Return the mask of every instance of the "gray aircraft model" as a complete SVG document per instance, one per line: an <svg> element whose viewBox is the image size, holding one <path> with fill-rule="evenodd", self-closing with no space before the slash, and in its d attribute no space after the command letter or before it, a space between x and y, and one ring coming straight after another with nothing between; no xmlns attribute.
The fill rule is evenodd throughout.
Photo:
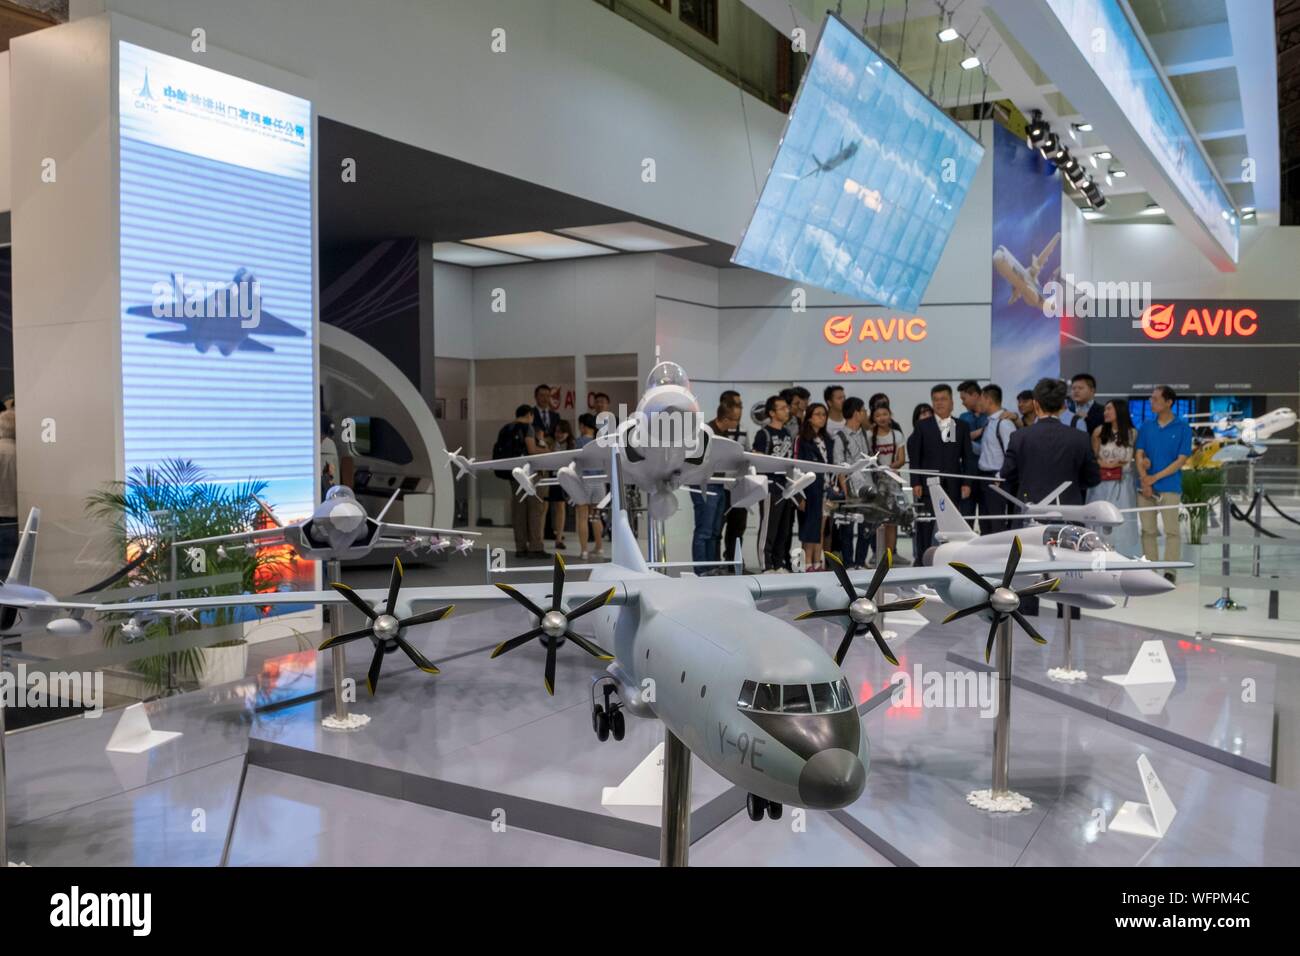
<svg viewBox="0 0 1300 956"><path fill-rule="evenodd" d="M400 493L400 489L394 492L377 518L370 518L349 486L337 485L330 488L309 519L286 525L281 523L265 504L262 508L274 523L274 527L177 542L175 546L181 548L216 545L218 557L223 557L226 551L237 547L262 546L286 543L303 559L325 561L354 559L366 556L376 547L395 547L414 552L422 548L429 553L438 553L452 546L461 554L471 551L478 532L448 530L387 522L382 520Z"/></svg>
<svg viewBox="0 0 1300 956"><path fill-rule="evenodd" d="M1038 502L1026 502L1012 496L996 484L992 485L992 490L1013 505L1022 517L1038 522L1061 522L1097 528L1109 529L1125 523L1125 515L1149 511L1160 511L1179 506L1161 505L1120 508L1110 501L1097 500L1075 505L1060 504L1059 496L1071 486L1073 482L1064 482ZM1204 503L1182 505L1183 508L1206 507Z"/></svg>
<svg viewBox="0 0 1300 956"><path fill-rule="evenodd" d="M273 348L251 337L257 335L304 337L306 332L261 308L259 286L254 274L241 267L229 283L215 289L206 297L187 296L177 273L172 274L172 295L170 303L128 307L125 312L130 315L182 324L184 328L147 334L149 339L191 345L201 354L215 347L220 354L228 357L237 351L274 352Z"/></svg>
<svg viewBox="0 0 1300 956"><path fill-rule="evenodd" d="M1092 568L1091 560L1062 559L1022 561L1008 572L1005 553L961 571L945 566L892 569L888 556L876 570L849 572L833 561L834 571L788 575L670 578L651 569L643 557L621 501L619 480L612 489L612 562L593 569L587 582L567 582L564 562L557 554L551 583L402 589L403 568L396 560L388 590L355 591L339 584L334 592L302 592L104 605L102 611L195 609L245 603L352 603L369 622L362 629L328 639L321 648L368 638L375 647L368 678L373 693L385 655L401 650L424 672L439 672L405 637L411 627L445 618L457 601L514 599L527 613L531 627L495 647L492 658L525 648L539 658L546 692L554 693L557 651L569 644L607 665L605 703L593 703L592 725L598 739L623 738L625 713L659 720L708 766L749 793L750 817L778 817L784 804L828 810L849 805L863 792L870 751L841 663L856 639L869 635L889 660L896 661L879 628L886 613L918 607L923 597L888 601L884 589L929 585L966 605L988 596L965 576L972 574L1044 590L1054 587L1058 574ZM794 625L759 610L756 601L776 597L805 598L812 609L805 617L842 619L845 633L834 657ZM1115 566L1148 568L1179 566L1126 562L1117 556ZM609 474L618 476L618 455L607 449ZM595 633L591 639L574 629L585 624Z"/></svg>

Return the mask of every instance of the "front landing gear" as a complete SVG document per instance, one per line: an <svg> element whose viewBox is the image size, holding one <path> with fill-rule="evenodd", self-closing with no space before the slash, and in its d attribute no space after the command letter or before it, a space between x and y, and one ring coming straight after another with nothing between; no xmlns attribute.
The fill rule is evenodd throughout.
<svg viewBox="0 0 1300 956"><path fill-rule="evenodd" d="M625 735L625 718L622 702L610 699L618 694L617 684L612 677L604 676L593 681L591 697L592 701L592 727L598 739L603 742L611 736L617 741L623 740ZM599 704L595 698L595 686L600 683L604 702Z"/></svg>
<svg viewBox="0 0 1300 956"><path fill-rule="evenodd" d="M782 817L783 805L779 803L767 800L750 792L747 796L746 806L748 815L751 820L756 822L762 820L765 814L771 819L778 820Z"/></svg>

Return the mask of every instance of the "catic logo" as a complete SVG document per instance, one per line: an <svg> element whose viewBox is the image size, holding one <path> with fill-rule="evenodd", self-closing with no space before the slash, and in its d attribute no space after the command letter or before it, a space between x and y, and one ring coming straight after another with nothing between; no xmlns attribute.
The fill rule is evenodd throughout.
<svg viewBox="0 0 1300 956"><path fill-rule="evenodd" d="M1141 329L1148 338L1155 340L1167 339L1177 328L1179 338L1227 337L1231 336L1250 337L1258 330L1258 315L1253 309L1245 308L1235 310L1230 308L1188 308L1179 323L1175 303L1166 305L1152 304L1143 311L1140 322Z"/></svg>
<svg viewBox="0 0 1300 956"><path fill-rule="evenodd" d="M919 317L904 318L894 317L887 319L867 317L863 320L856 341L905 341L918 342L924 340L928 333L926 319ZM824 339L833 346L843 346L854 337L854 315L834 315L826 320L823 330Z"/></svg>

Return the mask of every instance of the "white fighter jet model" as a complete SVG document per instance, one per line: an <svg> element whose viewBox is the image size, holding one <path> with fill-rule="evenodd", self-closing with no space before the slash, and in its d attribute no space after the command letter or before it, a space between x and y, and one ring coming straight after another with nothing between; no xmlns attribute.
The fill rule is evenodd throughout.
<svg viewBox="0 0 1300 956"><path fill-rule="evenodd" d="M1012 304L1021 299L1031 308L1041 308L1043 303L1043 295L1039 280L1039 276L1059 241L1061 236L1058 231L1039 254L1031 257L1030 263L1026 268L1005 246L999 245L993 256L994 269L1010 283L1013 292L1007 304Z"/></svg>
<svg viewBox="0 0 1300 956"><path fill-rule="evenodd" d="M94 624L83 615L99 606L94 603L62 601L43 589L31 586L40 517L39 509L31 508L8 573L0 587L0 637L46 633L67 636L89 633ZM97 590L106 582L102 582L89 590Z"/></svg>
<svg viewBox="0 0 1300 956"><path fill-rule="evenodd" d="M650 516L660 521L671 516L679 507L675 492L682 487L702 487L710 483L730 486L732 507L746 507L768 497L770 475L785 475L781 496L788 500L802 493L818 474L844 475L862 471L890 474L901 481L888 467L868 457L849 464L820 463L747 451L737 442L708 430L686 373L677 363L661 362L652 371L633 415L582 448L504 459L479 461L462 456L459 450L448 455L457 477L484 471L511 471L520 496L538 495L540 471L555 471L558 483L573 496L572 488L582 482L582 471L606 469L609 448L617 447L623 479L646 493Z"/></svg>
<svg viewBox="0 0 1300 956"><path fill-rule="evenodd" d="M273 527L204 538L176 542L180 548L216 545L219 558L232 548L288 544L302 559L323 561L346 560L367 556L375 547L395 547L413 551L422 546L432 553L440 552L455 543L456 550L463 554L471 550L478 532L453 531L387 522L383 520L401 490L395 491L376 518L370 518L349 487L341 485L332 486L309 519L286 525L279 522L270 509L263 504L263 510L274 523Z"/></svg>
<svg viewBox="0 0 1300 956"><path fill-rule="evenodd" d="M1257 458L1265 453L1269 445L1285 443L1283 439L1273 438L1277 434L1294 426L1297 421L1296 411L1282 406L1256 418L1240 417L1237 412L1219 416L1209 424L1216 438L1221 439L1224 443L1214 455L1214 460L1223 463ZM1201 414L1188 417L1206 417Z"/></svg>
<svg viewBox="0 0 1300 956"><path fill-rule="evenodd" d="M1176 586L1156 570L1169 566L1119 555L1096 531L1070 523L1039 524L983 535L975 535L936 479L928 481L935 511L937 545L922 560L929 565L949 564L984 565L1007 553L1014 539L1021 541L1025 555L1032 561L1049 562L1062 558L1085 560L1088 566L1059 572L1060 584L1049 598L1058 603L1096 610L1115 608L1117 600L1166 593ZM958 580L936 589L942 602L951 607L965 607L979 596ZM1045 518L1047 511L1029 517Z"/></svg>
<svg viewBox="0 0 1300 956"><path fill-rule="evenodd" d="M456 601L512 599L528 614L528 629L494 647L491 658L514 652L535 655L547 693L554 693L557 653L565 645L584 652L604 664L605 703L594 703L591 725L598 739L623 739L626 714L660 720L699 759L748 793L751 818L778 817L784 804L829 810L852 804L864 790L870 750L861 726L855 698L839 665L856 640L868 636L896 664L880 628L886 613L918 607L923 598L886 601L883 590L928 585L960 602L972 595L982 600L995 588L981 576L1023 586L1020 594L1054 588L1061 574L1092 569L1093 558L1061 548L1050 559L1021 561L1008 570L1004 542L995 562L967 554L974 565L959 570L945 566L892 569L888 554L876 570L849 572L832 559L834 571L788 575L670 578L651 569L643 558L621 502L617 452L609 448L613 545L610 563L593 568L588 581L568 582L563 558L556 554L551 582L402 589L403 567L396 560L388 589L356 591L336 583L334 591L281 593L102 606L104 611L285 603L351 603L366 617L366 627L326 640L321 649L368 638L375 647L368 678L373 693L385 655L401 650L427 674L439 669L406 639L412 627L445 618ZM834 657L793 624L759 610L755 602L772 597L803 598L813 610L804 616L843 621L845 634ZM1126 561L1115 555L1116 570L1181 566ZM1004 614L1014 595L1000 597L991 614ZM577 632L584 624L594 632L592 638Z"/></svg>

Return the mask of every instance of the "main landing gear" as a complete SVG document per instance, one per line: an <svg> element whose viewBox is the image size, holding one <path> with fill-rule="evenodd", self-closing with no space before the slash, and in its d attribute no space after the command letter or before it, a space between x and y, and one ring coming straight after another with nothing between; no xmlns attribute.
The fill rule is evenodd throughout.
<svg viewBox="0 0 1300 956"><path fill-rule="evenodd" d="M783 804L767 800L750 792L747 796L746 806L749 818L756 822L762 819L765 813L770 819L777 820L781 818L783 810Z"/></svg>
<svg viewBox="0 0 1300 956"><path fill-rule="evenodd" d="M617 741L623 740L625 735L625 717L622 703L610 699L618 694L617 684L612 677L604 676L593 681L591 694L592 706L592 727L598 739L603 742L611 736ZM595 690L597 684L601 685L604 703L596 702Z"/></svg>

